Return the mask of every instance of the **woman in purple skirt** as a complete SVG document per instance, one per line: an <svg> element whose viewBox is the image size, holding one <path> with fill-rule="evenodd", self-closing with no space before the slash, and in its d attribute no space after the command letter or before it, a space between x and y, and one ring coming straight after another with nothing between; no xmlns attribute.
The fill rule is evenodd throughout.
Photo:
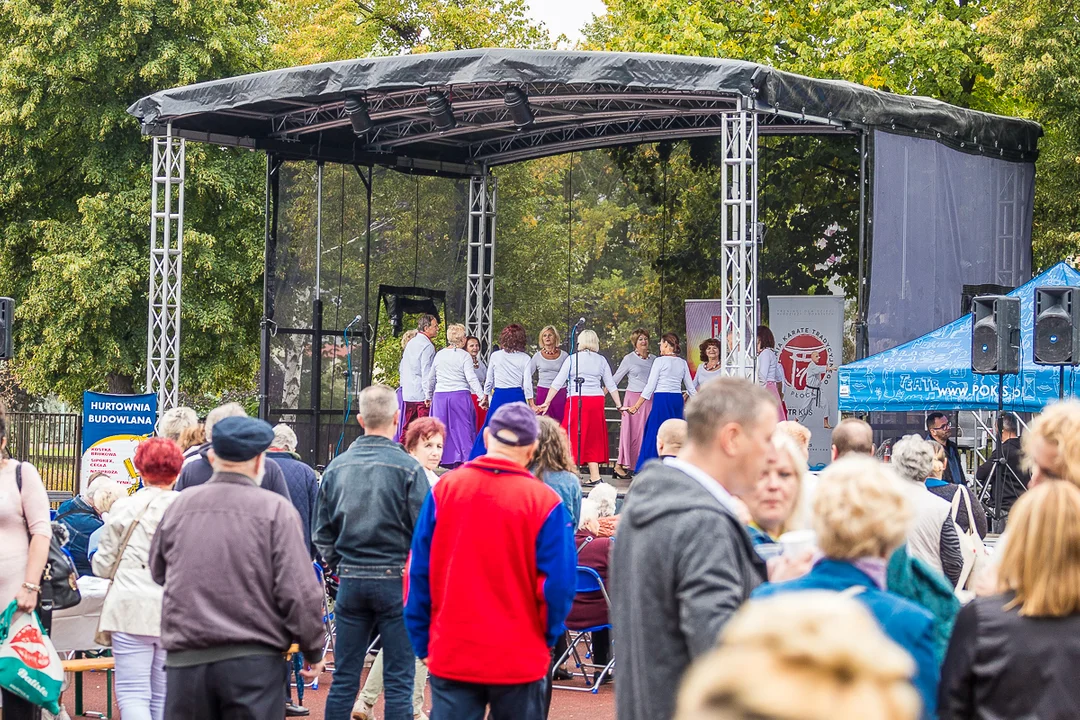
<svg viewBox="0 0 1080 720"><path fill-rule="evenodd" d="M431 416L441 420L446 428L441 466L452 468L468 460L476 436L476 418L472 395L483 395L483 389L478 381L473 365L473 359L465 349L466 331L461 324L452 324L447 329L448 346L435 354L433 369L425 391L431 402Z"/></svg>
<svg viewBox="0 0 1080 720"><path fill-rule="evenodd" d="M568 354L560 348L560 337L558 332L553 326L549 325L542 329L539 338L540 351L534 354L528 370L530 379L537 372L539 377L536 387L536 405L548 404L549 408L547 415L561 424L564 416L567 391L566 387L552 388L551 384L560 370ZM553 393L554 397L548 402L548 396Z"/></svg>

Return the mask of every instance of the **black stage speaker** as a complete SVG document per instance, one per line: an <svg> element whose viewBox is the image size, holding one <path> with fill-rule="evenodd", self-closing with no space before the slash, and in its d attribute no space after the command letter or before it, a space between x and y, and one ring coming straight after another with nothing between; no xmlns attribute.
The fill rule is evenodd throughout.
<svg viewBox="0 0 1080 720"><path fill-rule="evenodd" d="M1020 298L995 295L975 297L972 302L972 334L971 361L973 372L980 374L1015 374L1019 372L1020 350Z"/></svg>
<svg viewBox="0 0 1080 720"><path fill-rule="evenodd" d="M962 300L961 304L960 315L965 315L971 312L972 302L975 297L986 295L1006 295L1014 289L1014 287L990 283L983 283L981 284L964 284L962 287Z"/></svg>
<svg viewBox="0 0 1080 720"><path fill-rule="evenodd" d="M15 304L13 298L0 297L0 360L7 360L12 358L13 354L13 328L14 310Z"/></svg>
<svg viewBox="0 0 1080 720"><path fill-rule="evenodd" d="M1034 362L1041 365L1075 365L1080 364L1080 288L1062 287L1041 287L1035 289Z"/></svg>

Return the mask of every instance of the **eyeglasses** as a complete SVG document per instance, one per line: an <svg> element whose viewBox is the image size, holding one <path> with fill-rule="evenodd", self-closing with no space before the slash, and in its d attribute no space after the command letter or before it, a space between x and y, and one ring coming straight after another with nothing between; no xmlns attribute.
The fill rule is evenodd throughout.
<svg viewBox="0 0 1080 720"><path fill-rule="evenodd" d="M931 428L932 432L934 430L948 430L952 428L951 423L946 423L946 424L939 426Z"/></svg>

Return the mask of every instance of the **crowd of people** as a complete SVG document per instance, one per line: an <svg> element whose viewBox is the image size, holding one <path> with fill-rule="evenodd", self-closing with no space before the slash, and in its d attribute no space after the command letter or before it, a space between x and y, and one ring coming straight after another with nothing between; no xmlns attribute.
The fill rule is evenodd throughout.
<svg viewBox="0 0 1080 720"><path fill-rule="evenodd" d="M729 377L691 378L676 336L665 335L650 362L648 333L634 332L632 351L613 374L590 331L582 331L574 353L561 358L557 331L545 327L537 355L529 358L521 326L504 328L498 349L482 369L460 325L448 328L449 348L434 352L437 321L428 316L405 346L401 389L370 385L357 395L357 419L364 433L318 475L296 455L297 436L286 424L273 427L232 403L212 410L202 424L188 408L170 410L134 456L142 487L129 496L99 477L56 511L86 572L111 580L97 630L115 658L117 698L123 718L269 718L303 714L303 682L320 676L330 646L335 666L324 712L329 720L371 720L381 694L386 720L434 720L540 720L548 715L553 682L613 683L619 720L785 720L1067 718L1080 701L1070 670L1080 645L1070 631L1080 622L1080 402L1052 403L999 457L998 465L1023 461L1023 482L1012 487L1006 531L988 551L988 512L970 490L944 415L928 415L925 436L908 434L876 458L873 430L863 419L845 418L833 429L832 462L821 472L808 471L808 429L783 417L778 387ZM0 411L0 598L35 610L51 532L48 497L34 467L6 458L6 422ZM618 467L635 477L624 494L605 481L586 488L578 472L610 461L588 424L602 420L604 392L624 411ZM328 640L323 575L337 577L332 645ZM4 719L34 718L34 707L5 691ZM719 346L705 342L699 372L717 368Z"/></svg>

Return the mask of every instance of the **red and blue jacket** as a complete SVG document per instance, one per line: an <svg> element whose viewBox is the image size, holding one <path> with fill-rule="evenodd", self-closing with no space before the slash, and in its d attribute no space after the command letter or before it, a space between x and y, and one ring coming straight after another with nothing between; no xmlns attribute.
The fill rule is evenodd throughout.
<svg viewBox="0 0 1080 720"><path fill-rule="evenodd" d="M429 669L437 677L471 683L503 685L533 682L546 676L551 663L550 648L561 634L575 594L576 556L571 518L557 494L521 466L507 460L483 456L443 476L425 500L414 531L406 583L405 623L417 657L427 658Z"/></svg>

